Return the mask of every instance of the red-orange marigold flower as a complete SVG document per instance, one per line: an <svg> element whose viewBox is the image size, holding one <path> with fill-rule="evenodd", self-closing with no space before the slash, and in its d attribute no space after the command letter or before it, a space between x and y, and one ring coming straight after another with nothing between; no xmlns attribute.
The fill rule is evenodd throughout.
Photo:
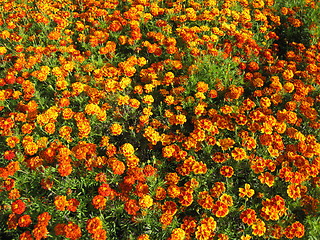
<svg viewBox="0 0 320 240"><path fill-rule="evenodd" d="M137 201L134 199L130 199L124 204L124 208L128 213L129 214L134 216L138 213L136 212L139 211L140 207L138 205Z"/></svg>
<svg viewBox="0 0 320 240"><path fill-rule="evenodd" d="M19 199L15 201L11 204L11 209L13 213L18 214L22 214L25 210L25 203L21 200Z"/></svg>
<svg viewBox="0 0 320 240"><path fill-rule="evenodd" d="M18 221L19 226L22 227L26 227L30 226L30 225L32 222L30 215L24 215L20 217Z"/></svg>
<svg viewBox="0 0 320 240"><path fill-rule="evenodd" d="M105 197L104 197L100 195L96 195L93 199L92 202L93 206L97 209L99 209L104 210L104 209L106 205L106 201Z"/></svg>
<svg viewBox="0 0 320 240"><path fill-rule="evenodd" d="M220 171L221 175L225 176L226 177L231 178L234 172L232 167L230 166L225 166L221 167Z"/></svg>
<svg viewBox="0 0 320 240"><path fill-rule="evenodd" d="M223 202L218 200L214 206L212 208L213 215L214 213L216 217L225 217L229 212L228 206L224 203Z"/></svg>
<svg viewBox="0 0 320 240"><path fill-rule="evenodd" d="M245 223L249 225L252 225L256 220L256 214L255 210L249 208L247 209L241 213L240 218L241 219L243 223Z"/></svg>

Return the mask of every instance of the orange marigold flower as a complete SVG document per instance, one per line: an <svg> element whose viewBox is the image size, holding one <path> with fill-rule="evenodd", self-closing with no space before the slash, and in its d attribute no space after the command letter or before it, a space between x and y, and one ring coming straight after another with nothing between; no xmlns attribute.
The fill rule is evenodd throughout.
<svg viewBox="0 0 320 240"><path fill-rule="evenodd" d="M204 93L208 91L208 84L207 84L204 82L201 81L197 83L197 91L200 92Z"/></svg>
<svg viewBox="0 0 320 240"><path fill-rule="evenodd" d="M283 78L288 81L288 80L292 79L294 75L293 71L288 69L289 70L285 70L282 74Z"/></svg>
<svg viewBox="0 0 320 240"><path fill-rule="evenodd" d="M20 199L15 201L11 204L11 209L13 213L18 214L22 214L25 210L25 203L21 200Z"/></svg>
<svg viewBox="0 0 320 240"><path fill-rule="evenodd" d="M150 240L149 235L147 234L143 234L141 235L136 239L139 240Z"/></svg>
<svg viewBox="0 0 320 240"><path fill-rule="evenodd" d="M166 195L166 193L165 189L159 186L159 187L156 188L156 197L155 195L156 200L160 201L161 200L165 199Z"/></svg>
<svg viewBox="0 0 320 240"><path fill-rule="evenodd" d="M30 231L25 231L27 232L22 233L19 238L19 240L33 240L33 237Z"/></svg>
<svg viewBox="0 0 320 240"><path fill-rule="evenodd" d="M19 218L18 223L20 227L29 227L32 222L30 215L24 215Z"/></svg>
<svg viewBox="0 0 320 240"><path fill-rule="evenodd" d="M88 232L92 234L94 233L103 227L102 222L99 217L93 217L95 218L88 219L86 223L86 228Z"/></svg>
<svg viewBox="0 0 320 240"><path fill-rule="evenodd" d="M55 124L53 123L49 123L47 124L46 124L44 128L47 133L49 134L53 134L55 131Z"/></svg>
<svg viewBox="0 0 320 240"><path fill-rule="evenodd" d="M55 199L54 203L57 209L57 210L64 211L68 204L68 201L66 200L66 196L57 196Z"/></svg>
<svg viewBox="0 0 320 240"><path fill-rule="evenodd" d="M171 184L167 189L168 196L171 198L175 198L179 196L181 191L180 192L180 187L174 184Z"/></svg>
<svg viewBox="0 0 320 240"><path fill-rule="evenodd" d="M18 189L14 188L15 189L11 189L9 193L9 199L11 199L15 200L19 198L20 197L20 193Z"/></svg>
<svg viewBox="0 0 320 240"><path fill-rule="evenodd" d="M179 202L182 206L186 206L186 207L191 205L193 201L193 196L191 192L184 190L183 189L180 193L179 198Z"/></svg>
<svg viewBox="0 0 320 240"><path fill-rule="evenodd" d="M172 173L169 173L165 176L166 184L171 185L175 185L179 182L180 178L176 172Z"/></svg>
<svg viewBox="0 0 320 240"><path fill-rule="evenodd" d="M213 217L209 217L201 220L201 226L200 224L197 228L197 230L195 233L197 239L209 239L214 237L214 232L217 226L217 224Z"/></svg>
<svg viewBox="0 0 320 240"><path fill-rule="evenodd" d="M51 215L47 212L45 212L41 214L39 216L38 214L37 221L38 219L38 224L45 226L47 226L51 218Z"/></svg>
<svg viewBox="0 0 320 240"><path fill-rule="evenodd" d="M27 142L24 146L25 152L27 155L31 155L30 156L35 154L36 152L37 154L38 149L38 145L35 143L31 141L29 142Z"/></svg>
<svg viewBox="0 0 320 240"><path fill-rule="evenodd" d="M80 227L76 224L72 223L74 222L70 222L64 227L65 235L66 238L70 238L72 240L76 240L80 238L82 236Z"/></svg>
<svg viewBox="0 0 320 240"><path fill-rule="evenodd" d="M251 236L247 234L244 236L245 235L241 236L241 240L251 240Z"/></svg>
<svg viewBox="0 0 320 240"><path fill-rule="evenodd" d="M177 211L177 206L175 202L171 201L166 201L162 207L162 209L163 213L171 215L174 215Z"/></svg>
<svg viewBox="0 0 320 240"><path fill-rule="evenodd" d="M109 185L110 184L104 183L98 188L98 192L100 196L101 195L105 197L109 196L111 193L111 189Z"/></svg>
<svg viewBox="0 0 320 240"><path fill-rule="evenodd" d="M78 207L80 203L77 199L72 198L68 200L67 206L67 210L72 212L76 212L77 208Z"/></svg>
<svg viewBox="0 0 320 240"><path fill-rule="evenodd" d="M124 205L124 209L126 210L128 214L135 216L137 214L137 210L138 212L140 208L138 205L137 201L134 199L129 199Z"/></svg>
<svg viewBox="0 0 320 240"><path fill-rule="evenodd" d="M179 125L177 124L183 125L187 120L186 116L182 114L179 114L175 116L175 124L176 124Z"/></svg>
<svg viewBox="0 0 320 240"><path fill-rule="evenodd" d="M97 209L104 210L104 209L106 205L106 201L105 197L104 197L100 195L96 195L93 199L92 202L93 206Z"/></svg>
<svg viewBox="0 0 320 240"><path fill-rule="evenodd" d="M168 213L163 213L160 217L159 222L163 224L164 225L170 225L173 219L173 215L167 214Z"/></svg>
<svg viewBox="0 0 320 240"><path fill-rule="evenodd" d="M295 233L295 237L300 238L302 238L304 236L305 228L304 230L304 225L297 221L292 224L292 228L293 228Z"/></svg>
<svg viewBox="0 0 320 240"><path fill-rule="evenodd" d="M268 187L272 187L274 183L274 177L271 173L267 172L263 173L260 173L262 174L258 177L261 183L264 184L268 185Z"/></svg>
<svg viewBox="0 0 320 240"><path fill-rule="evenodd" d="M214 205L213 200L213 198L209 195L208 191L204 191L199 193L197 202L205 209L212 209L213 205Z"/></svg>
<svg viewBox="0 0 320 240"><path fill-rule="evenodd" d="M124 173L125 169L125 164L121 161L116 160L116 162L115 160L112 164L112 169L114 174L118 175L122 175Z"/></svg>
<svg viewBox="0 0 320 240"><path fill-rule="evenodd" d="M296 199L301 197L301 193L300 188L298 185L294 184L290 184L287 188L287 192L288 196L294 200L295 201Z"/></svg>
<svg viewBox="0 0 320 240"><path fill-rule="evenodd" d="M229 240L229 239L228 235L224 234L218 234L218 240Z"/></svg>
<svg viewBox="0 0 320 240"><path fill-rule="evenodd" d="M218 147L219 145L223 151L225 151L229 149L230 148L232 148L235 143L235 141L230 138L226 138L222 139L219 139L218 144L217 142Z"/></svg>

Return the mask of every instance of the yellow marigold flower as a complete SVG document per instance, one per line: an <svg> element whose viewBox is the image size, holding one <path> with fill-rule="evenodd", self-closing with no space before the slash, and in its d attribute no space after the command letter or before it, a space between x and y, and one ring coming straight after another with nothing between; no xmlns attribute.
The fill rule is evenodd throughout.
<svg viewBox="0 0 320 240"><path fill-rule="evenodd" d="M32 142L27 142L24 147L25 151L26 154L32 156L30 155L34 155L38 150L38 145L36 143Z"/></svg>
<svg viewBox="0 0 320 240"><path fill-rule="evenodd" d="M150 208L153 204L153 199L148 195L146 194L142 196L139 200L139 206L143 208Z"/></svg>
<svg viewBox="0 0 320 240"><path fill-rule="evenodd" d="M289 80L293 78L294 74L292 70L285 70L282 74L282 75L285 80Z"/></svg>
<svg viewBox="0 0 320 240"><path fill-rule="evenodd" d="M176 124L179 125L177 124L183 125L187 120L186 116L182 114L178 114L180 115L176 115L175 118L175 124Z"/></svg>
<svg viewBox="0 0 320 240"><path fill-rule="evenodd" d="M177 228L173 229L173 230L171 234L171 238L169 239L174 240L182 240L184 239L186 234L184 230L180 228Z"/></svg>
<svg viewBox="0 0 320 240"><path fill-rule="evenodd" d="M143 98L143 103L145 103L149 105L151 105L154 101L154 99L152 95L145 95Z"/></svg>
<svg viewBox="0 0 320 240"><path fill-rule="evenodd" d="M126 157L128 157L134 154L134 148L130 143L126 143L121 146L121 150L120 150L122 154Z"/></svg>
<svg viewBox="0 0 320 240"><path fill-rule="evenodd" d="M247 184L246 182L245 187L246 188L239 188L239 195L242 199L243 198L247 196L249 198L250 198L254 195L255 191L252 189L250 189L250 184Z"/></svg>
<svg viewBox="0 0 320 240"><path fill-rule="evenodd" d="M7 53L7 49L4 47L0 47L0 55L3 55Z"/></svg>
<svg viewBox="0 0 320 240"><path fill-rule="evenodd" d="M118 136L116 135L120 135L122 132L122 126L120 124L116 123L114 123L110 128L112 134Z"/></svg>

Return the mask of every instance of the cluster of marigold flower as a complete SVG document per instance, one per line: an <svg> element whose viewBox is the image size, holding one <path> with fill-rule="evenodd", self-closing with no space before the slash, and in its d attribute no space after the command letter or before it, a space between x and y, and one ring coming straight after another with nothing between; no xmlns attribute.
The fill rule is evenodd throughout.
<svg viewBox="0 0 320 240"><path fill-rule="evenodd" d="M314 1L304 0L302 6L282 7L274 0L214 0L192 1L107 0L21 2L12 0L0 4L4 17L0 22L0 58L3 69L0 76L0 128L2 153L0 171L1 211L5 219L8 234L18 234L20 240L54 238L85 238L100 239L115 238L112 219L121 210L119 224L133 225L143 232L129 232L121 237L143 240L164 238L170 240L194 239L207 240L282 238L303 238L307 225L294 214L295 206L300 205L305 214L316 215L319 202L314 189L320 186L320 140L316 133L320 127L318 116L320 75L320 41L313 45L293 42L282 47L278 29L300 29L308 23L309 30L318 26L304 21L301 15L320 7ZM215 73L204 73L206 56L221 69ZM224 81L218 78L221 74L227 76ZM239 78L243 80L242 84L236 83Z"/></svg>

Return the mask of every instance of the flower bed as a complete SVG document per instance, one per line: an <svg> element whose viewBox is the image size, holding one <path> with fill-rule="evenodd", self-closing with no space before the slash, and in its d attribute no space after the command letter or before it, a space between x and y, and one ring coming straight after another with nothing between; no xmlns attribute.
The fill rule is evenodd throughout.
<svg viewBox="0 0 320 240"><path fill-rule="evenodd" d="M145 0L117 0L97 1L93 0L35 1L1 1L0 40L0 179L0 231L2 239L132 239L145 240L220 239L319 239L320 145L318 110L320 105L320 78L319 3L309 0L299 0L288 2L277 0L181 0L177 1Z"/></svg>

